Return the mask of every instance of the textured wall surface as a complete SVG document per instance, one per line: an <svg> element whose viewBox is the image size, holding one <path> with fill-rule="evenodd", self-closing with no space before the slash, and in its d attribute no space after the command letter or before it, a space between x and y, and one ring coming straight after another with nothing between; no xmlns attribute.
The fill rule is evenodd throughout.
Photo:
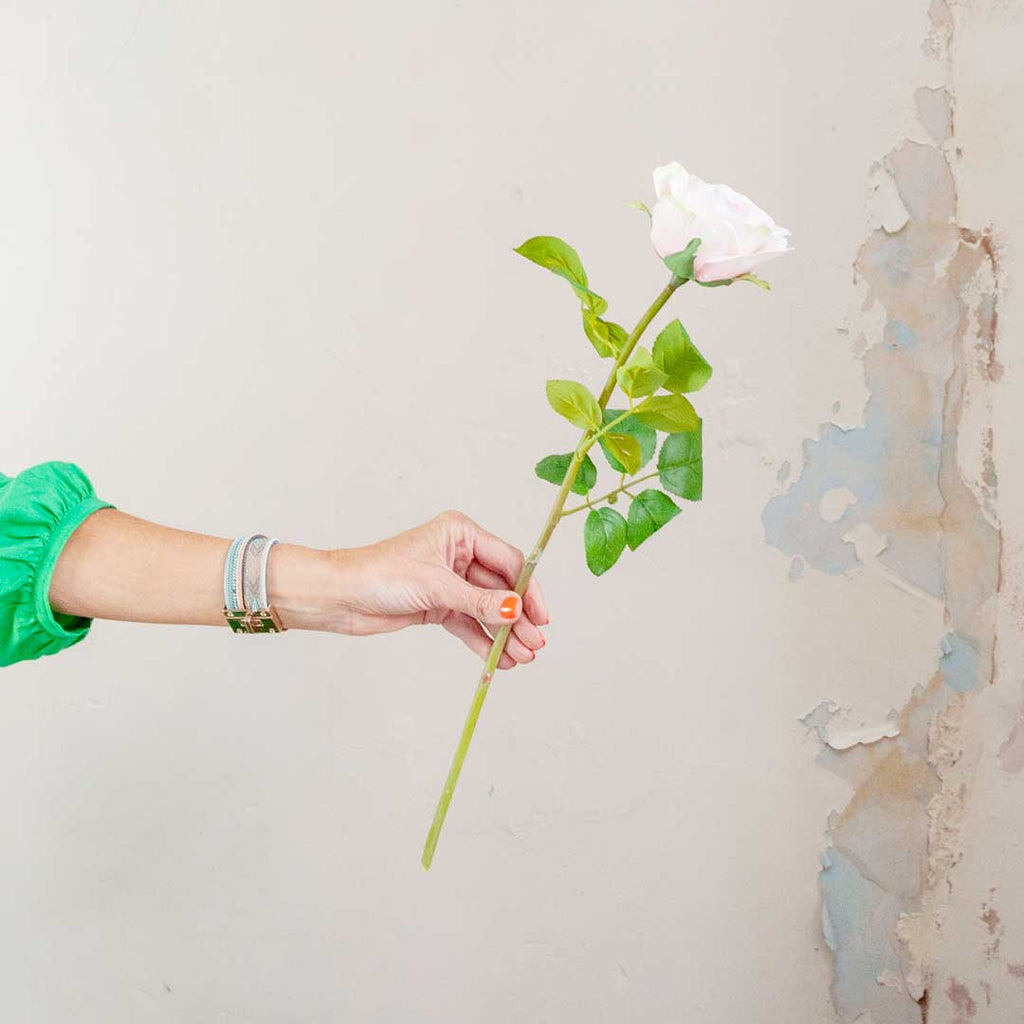
<svg viewBox="0 0 1024 1024"><path fill-rule="evenodd" d="M79 462L105 497L138 516L226 536L256 528L320 547L362 544L456 506L522 547L533 540L551 496L530 467L570 437L543 400L546 377L603 378L565 292L509 251L529 234L558 233L576 245L617 321L633 321L664 282L631 199L650 197L649 170L671 159L750 194L792 231L797 252L765 268L774 288L683 289L663 317L679 315L717 370L698 402L706 423L705 500L599 581L586 572L575 522L558 532L539 573L554 614L544 658L493 686L432 872L423 874L418 852L478 668L470 653L430 630L362 641L311 634L240 643L221 631L98 623L84 645L3 673L0 754L7 803L0 834L0 1017L35 1022L701 1022L705 1024L1002 1024L1024 1019L1024 491L1020 271L1024 10L1008 0L677 3L201 3L0 3L0 253L4 472L54 457Z"/></svg>

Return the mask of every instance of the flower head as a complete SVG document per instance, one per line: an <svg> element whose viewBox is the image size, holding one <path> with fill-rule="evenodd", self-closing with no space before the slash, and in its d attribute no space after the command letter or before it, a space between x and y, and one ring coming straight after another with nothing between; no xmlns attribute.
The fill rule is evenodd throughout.
<svg viewBox="0 0 1024 1024"><path fill-rule="evenodd" d="M772 218L748 198L724 184L710 184L688 172L677 162L656 168L653 175L657 201L651 212L651 240L658 254L663 258L683 251L694 238L702 239L694 263L694 277L699 283L729 280L749 273L769 259L789 251L789 231L777 225Z"/></svg>

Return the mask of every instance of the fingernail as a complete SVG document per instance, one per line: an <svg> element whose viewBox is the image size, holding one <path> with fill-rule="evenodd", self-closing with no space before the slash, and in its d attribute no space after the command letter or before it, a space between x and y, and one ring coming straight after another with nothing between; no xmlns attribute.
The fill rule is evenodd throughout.
<svg viewBox="0 0 1024 1024"><path fill-rule="evenodd" d="M541 633L541 647L544 647L546 644L546 638Z"/></svg>
<svg viewBox="0 0 1024 1024"><path fill-rule="evenodd" d="M500 610L501 617L507 620L511 620L517 618L519 599L517 595L509 595L501 601Z"/></svg>

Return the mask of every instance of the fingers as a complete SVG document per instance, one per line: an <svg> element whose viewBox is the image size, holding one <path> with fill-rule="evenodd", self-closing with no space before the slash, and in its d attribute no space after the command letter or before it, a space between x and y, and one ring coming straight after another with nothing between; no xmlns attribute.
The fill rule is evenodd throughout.
<svg viewBox="0 0 1024 1024"><path fill-rule="evenodd" d="M550 625L550 616L547 610L540 587L535 578L531 576L524 598L524 604L526 613L533 623L540 625Z"/></svg>
<svg viewBox="0 0 1024 1024"><path fill-rule="evenodd" d="M521 551L484 529L467 517L461 517L461 521L472 536L474 560L499 574L509 588L515 587L524 564L524 557ZM550 624L550 617L539 585L532 576L524 596L525 612L533 622L539 625Z"/></svg>
<svg viewBox="0 0 1024 1024"><path fill-rule="evenodd" d="M520 617L513 625L513 634L530 652L538 650L545 645L546 641L542 633L531 619L529 612L529 591L525 605L527 614ZM467 570L467 578L469 582L479 587L497 589L504 586L504 582L498 574L479 563L474 561Z"/></svg>
<svg viewBox="0 0 1024 1024"><path fill-rule="evenodd" d="M454 612L447 616L443 623L445 628L453 635L459 638L482 659L486 660L493 641L476 620L462 613ZM506 649L499 659L498 668L504 670L514 667L516 662Z"/></svg>
<svg viewBox="0 0 1024 1024"><path fill-rule="evenodd" d="M518 664L523 664L532 662L536 657L535 651L527 646L512 632L507 639L505 649L505 653L509 654ZM491 633L497 633L497 628L492 627L486 630Z"/></svg>
<svg viewBox="0 0 1024 1024"><path fill-rule="evenodd" d="M475 586L450 570L439 570L431 583L431 598L435 606L466 614L482 622L499 626L512 624L522 616L522 599L513 591L502 589L492 589Z"/></svg>

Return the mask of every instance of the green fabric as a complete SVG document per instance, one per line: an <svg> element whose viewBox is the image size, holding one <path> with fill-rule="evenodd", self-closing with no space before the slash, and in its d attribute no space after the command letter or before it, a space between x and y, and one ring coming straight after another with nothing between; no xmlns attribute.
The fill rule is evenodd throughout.
<svg viewBox="0 0 1024 1024"><path fill-rule="evenodd" d="M93 620L54 612L50 606L48 594L55 563L70 536L88 515L111 504L97 499L89 479L77 465L63 462L48 462L26 470L12 478L0 474L0 666L52 654L83 640Z"/></svg>

